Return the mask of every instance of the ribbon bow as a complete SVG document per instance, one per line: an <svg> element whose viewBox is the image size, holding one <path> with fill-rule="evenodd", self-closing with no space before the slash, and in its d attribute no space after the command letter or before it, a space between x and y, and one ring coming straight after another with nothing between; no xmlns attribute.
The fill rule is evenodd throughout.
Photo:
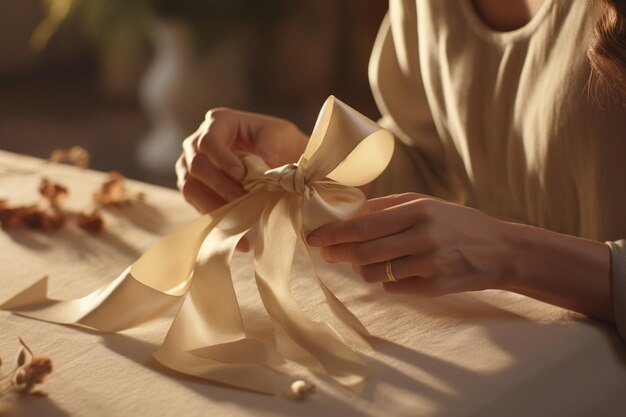
<svg viewBox="0 0 626 417"><path fill-rule="evenodd" d="M323 105L306 150L297 163L271 169L258 156L250 155L242 158L248 172L243 182L247 194L173 232L158 242L111 283L79 299L64 301L47 299L47 277L41 280L3 304L0 308L33 318L51 322L84 326L104 332L114 332L138 325L156 317L183 301L165 339L154 355L160 363L179 372L263 393L274 393L275 371L282 372L286 358L314 371L327 374L345 386L356 386L368 375L368 369L361 356L350 348L330 324L310 320L298 306L290 292L291 267L298 242L311 259L305 237L310 231L333 220L350 218L365 211L365 197L356 187L371 182L386 168L393 151L393 135L332 96ZM237 243L255 224L259 225L254 251L254 274L259 293L274 328L275 336L273 343L246 335L230 272L230 264ZM330 308L353 339L366 345L367 330L315 273L315 278Z"/></svg>

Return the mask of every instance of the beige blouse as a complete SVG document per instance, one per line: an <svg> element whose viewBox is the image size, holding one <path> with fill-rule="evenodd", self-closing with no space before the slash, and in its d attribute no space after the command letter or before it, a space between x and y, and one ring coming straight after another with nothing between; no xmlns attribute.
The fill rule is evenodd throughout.
<svg viewBox="0 0 626 417"><path fill-rule="evenodd" d="M389 13L382 25L374 47L369 70L372 89L382 115L381 124L394 132L399 141L392 163L376 185L376 193L383 194L410 191L420 191L478 208L498 218L530 224L562 233L605 241L611 246L613 287L617 326L626 339L626 250L622 242L613 242L626 237L626 109L612 104L590 82L590 67L586 53L598 11L585 0L545 0L538 14L525 27L509 32L496 32L488 28L477 15L470 0L390 0Z"/></svg>

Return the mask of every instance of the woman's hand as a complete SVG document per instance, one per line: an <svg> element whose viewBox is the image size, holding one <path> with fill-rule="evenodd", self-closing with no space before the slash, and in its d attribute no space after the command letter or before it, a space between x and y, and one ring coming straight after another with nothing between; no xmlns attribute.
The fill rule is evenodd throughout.
<svg viewBox="0 0 626 417"><path fill-rule="evenodd" d="M369 200L370 213L350 220L331 223L312 232L308 239L310 246L321 246L322 257L329 262L350 262L354 270L368 283L382 282L385 289L395 293L413 293L425 296L435 296L458 292L502 287L504 279L511 273L509 249L503 238L503 229L508 224L497 220L477 210L414 193L408 193ZM398 282L389 281L386 270L386 262L391 262L392 271Z"/></svg>
<svg viewBox="0 0 626 417"><path fill-rule="evenodd" d="M184 140L182 153L176 164L177 184L185 199L201 213L209 212L241 196L245 193L240 182L245 176L245 168L240 158L240 153L253 153L262 157L269 166L274 167L293 162L301 155L309 138L289 121L263 115L222 108L217 108L208 112L204 121L196 132Z"/></svg>

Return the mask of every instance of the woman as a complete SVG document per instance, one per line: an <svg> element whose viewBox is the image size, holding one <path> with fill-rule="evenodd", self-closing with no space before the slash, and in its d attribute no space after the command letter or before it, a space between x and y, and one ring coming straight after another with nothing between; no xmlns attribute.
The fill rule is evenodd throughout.
<svg viewBox="0 0 626 417"><path fill-rule="evenodd" d="M626 237L626 110L616 92L626 94L626 32L623 1L491 0L393 0L374 47L369 76L382 116L380 123L394 133L398 142L391 165L377 181L363 189L369 198L371 213L351 220L329 224L309 234L309 244L321 247L323 257L330 262L349 262L367 283L381 283L390 292L430 296L492 288L509 290L617 324L622 336L626 337L626 244L621 239ZM202 212L207 212L245 193L238 181L246 174L236 152L256 152L274 167L297 160L304 148L308 137L286 120L225 109L214 109L197 132L185 140L177 168L180 189L187 200Z"/></svg>

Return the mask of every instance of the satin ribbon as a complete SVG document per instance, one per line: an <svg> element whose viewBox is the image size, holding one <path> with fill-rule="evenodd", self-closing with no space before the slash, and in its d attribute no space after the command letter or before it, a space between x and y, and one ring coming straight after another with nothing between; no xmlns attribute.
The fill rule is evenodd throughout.
<svg viewBox="0 0 626 417"><path fill-rule="evenodd" d="M306 238L309 232L333 220L350 218L366 211L364 195L356 187L369 183L383 171L389 162L393 151L393 135L331 95L323 106L305 152L297 163L271 169L258 156L248 155L242 159L248 171L243 183L248 194L180 228L159 241L112 282L79 299L67 301L52 300L47 297L47 277L41 280L0 306L24 316L51 322L84 326L104 332L115 332L135 326L157 317L179 303L179 309L162 344L153 356L165 366L183 373L245 389L270 394L275 393L274 381L283 370L287 359L328 375L347 387L359 385L369 374L368 368L361 355L351 349L331 325L309 319L296 303L290 289L292 261L298 244L311 260ZM237 243L244 234L258 223L258 232L254 248L254 273L259 294L274 328L274 344L246 334L231 276L230 264ZM330 308L352 340L367 347L367 330L315 273L314 277Z"/></svg>

